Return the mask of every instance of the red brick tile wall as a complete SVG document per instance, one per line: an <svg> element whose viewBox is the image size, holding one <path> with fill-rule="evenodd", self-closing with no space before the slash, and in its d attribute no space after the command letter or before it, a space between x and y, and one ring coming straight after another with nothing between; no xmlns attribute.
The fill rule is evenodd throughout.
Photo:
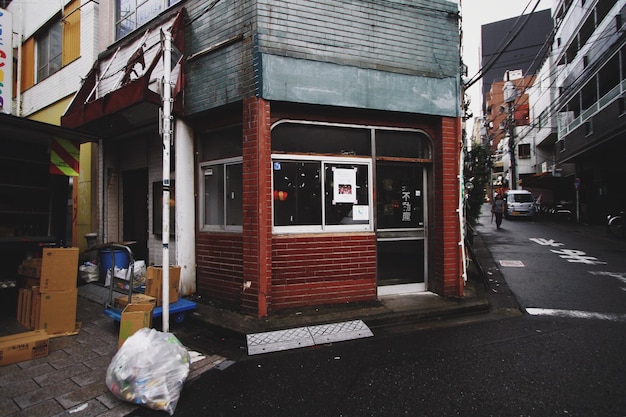
<svg viewBox="0 0 626 417"><path fill-rule="evenodd" d="M214 233L200 232L197 238L197 294L208 299L219 299L238 308L241 301L243 284L243 247L241 234L227 233Z"/></svg>
<svg viewBox="0 0 626 417"><path fill-rule="evenodd" d="M356 234L311 235L287 235L275 236L273 241L272 272L273 276L272 289L272 308L276 310L314 305L363 301L376 299L376 238L374 233L360 233Z"/></svg>
<svg viewBox="0 0 626 417"><path fill-rule="evenodd" d="M464 284L461 267L462 265L460 241L459 219L457 210L459 205L459 158L461 149L460 122L458 118L442 118L440 136L434 142L434 209L431 218L432 222L431 227L432 246L434 257L434 281L431 285L431 290L442 296L462 296Z"/></svg>
<svg viewBox="0 0 626 417"><path fill-rule="evenodd" d="M271 301L272 284L271 255L272 222L271 175L270 103L260 98L252 97L244 100L243 109L243 269L245 280L251 282L251 287L245 291L242 301L242 311L262 317L267 315Z"/></svg>

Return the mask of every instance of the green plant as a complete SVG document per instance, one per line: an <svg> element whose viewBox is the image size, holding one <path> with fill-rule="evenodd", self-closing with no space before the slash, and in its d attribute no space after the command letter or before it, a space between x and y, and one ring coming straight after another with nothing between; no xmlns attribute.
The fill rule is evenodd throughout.
<svg viewBox="0 0 626 417"><path fill-rule="evenodd" d="M484 146L474 144L471 149L465 151L464 175L465 191L465 201L466 219L470 224L475 225L478 219L482 207L485 201L486 191L486 187L490 178L492 166L491 154L490 149Z"/></svg>

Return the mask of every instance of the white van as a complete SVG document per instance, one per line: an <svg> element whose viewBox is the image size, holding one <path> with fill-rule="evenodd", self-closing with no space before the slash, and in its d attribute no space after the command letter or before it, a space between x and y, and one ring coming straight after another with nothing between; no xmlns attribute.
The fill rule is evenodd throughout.
<svg viewBox="0 0 626 417"><path fill-rule="evenodd" d="M506 209L505 212L505 218L514 217L535 217L537 213L535 202L531 193L526 190L509 190L505 192L504 200Z"/></svg>

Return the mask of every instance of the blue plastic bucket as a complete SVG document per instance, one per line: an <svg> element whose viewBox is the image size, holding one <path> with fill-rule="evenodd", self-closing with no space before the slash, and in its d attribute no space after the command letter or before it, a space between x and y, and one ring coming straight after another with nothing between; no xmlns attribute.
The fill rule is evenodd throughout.
<svg viewBox="0 0 626 417"><path fill-rule="evenodd" d="M112 269L112 257L111 250L102 250L99 252L100 256L100 277L103 283L104 281L108 270ZM128 269L130 261L128 252L120 249L114 250L115 264L116 268L124 269Z"/></svg>

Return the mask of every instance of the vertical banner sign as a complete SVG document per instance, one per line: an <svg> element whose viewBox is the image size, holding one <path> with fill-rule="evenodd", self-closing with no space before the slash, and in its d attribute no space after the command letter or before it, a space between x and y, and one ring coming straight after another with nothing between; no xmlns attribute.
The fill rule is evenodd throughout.
<svg viewBox="0 0 626 417"><path fill-rule="evenodd" d="M79 176L79 171L80 144L78 142L60 138L53 137L50 142L50 174L70 176Z"/></svg>
<svg viewBox="0 0 626 417"><path fill-rule="evenodd" d="M0 112L10 114L12 110L13 62L12 35L12 18L11 14L0 8Z"/></svg>

